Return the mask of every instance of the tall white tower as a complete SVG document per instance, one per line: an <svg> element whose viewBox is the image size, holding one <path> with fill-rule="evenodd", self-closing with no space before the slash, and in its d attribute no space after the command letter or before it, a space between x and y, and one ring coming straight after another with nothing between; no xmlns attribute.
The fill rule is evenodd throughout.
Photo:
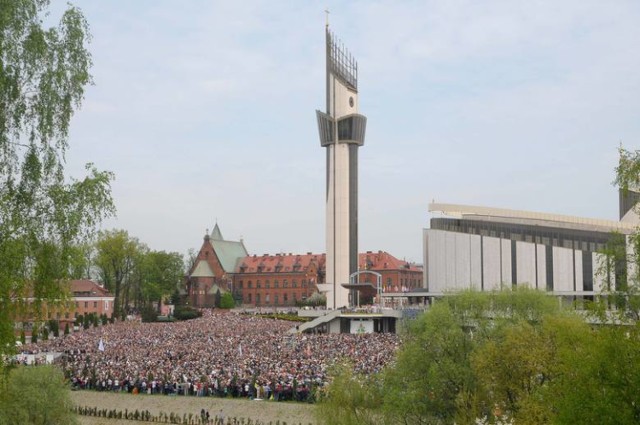
<svg viewBox="0 0 640 425"><path fill-rule="evenodd" d="M354 297L350 295L350 291L340 285L349 284L349 275L357 271L358 265L358 148L364 144L366 117L358 113L357 63L343 45L336 40L326 25L326 112L316 111L320 136L321 146L326 148L326 268L325 285L319 285L319 290L327 294L327 308L339 308L353 304Z"/></svg>

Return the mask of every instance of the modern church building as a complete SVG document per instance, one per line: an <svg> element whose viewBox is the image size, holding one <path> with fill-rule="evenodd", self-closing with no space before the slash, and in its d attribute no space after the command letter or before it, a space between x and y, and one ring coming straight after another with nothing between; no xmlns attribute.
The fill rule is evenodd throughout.
<svg viewBox="0 0 640 425"><path fill-rule="evenodd" d="M364 144L366 117L358 113L359 109L358 94L358 70L356 61L342 44L338 43L326 24L326 111L316 111L321 146L326 148L326 275L324 284L318 285L318 289L326 294L328 309L350 306L355 298L354 291L344 286L349 284L351 275L358 271L358 148Z"/></svg>
<svg viewBox="0 0 640 425"><path fill-rule="evenodd" d="M599 265L603 264L602 250L615 232L627 236L635 231L639 222L638 217L632 208L638 200L638 193L629 191L628 195L620 194L620 221L601 220L561 215L464 205L430 203L429 210L433 215L430 222L430 228L423 231L424 254L424 280L428 295L436 297L452 291L466 289L491 290L520 285L546 290L554 294L572 299L597 295L610 284L615 284L616 274L629 271L627 264L618 264L606 273L598 273Z"/></svg>

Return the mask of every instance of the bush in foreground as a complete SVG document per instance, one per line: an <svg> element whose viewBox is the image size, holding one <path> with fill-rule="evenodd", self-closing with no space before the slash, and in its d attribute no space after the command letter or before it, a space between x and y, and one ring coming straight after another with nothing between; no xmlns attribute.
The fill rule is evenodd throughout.
<svg viewBox="0 0 640 425"><path fill-rule="evenodd" d="M70 391L64 382L63 374L58 368L48 366L28 366L18 367L10 371L6 380L0 384L3 388L0 392L0 424L28 424L35 425L78 424L76 418L72 411L72 404L69 393Z"/></svg>

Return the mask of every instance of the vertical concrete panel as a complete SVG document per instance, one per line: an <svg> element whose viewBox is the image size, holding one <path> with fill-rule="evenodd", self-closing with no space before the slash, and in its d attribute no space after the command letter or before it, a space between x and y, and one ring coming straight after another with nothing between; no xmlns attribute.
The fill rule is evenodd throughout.
<svg viewBox="0 0 640 425"><path fill-rule="evenodd" d="M511 264L511 241L507 240L501 239L501 249L502 247L501 260L502 264L501 265L502 276L501 277L502 281L501 283L501 287L505 286L510 288L512 283Z"/></svg>
<svg viewBox="0 0 640 425"><path fill-rule="evenodd" d="M571 249L553 246L553 264L554 286L554 291L569 292L573 292L573 250Z"/></svg>
<svg viewBox="0 0 640 425"><path fill-rule="evenodd" d="M582 254L582 250L575 250L575 267L574 271L575 277L575 291L584 291L583 267Z"/></svg>
<svg viewBox="0 0 640 425"><path fill-rule="evenodd" d="M438 230L427 230L428 238L428 267L430 291L437 292L442 291L446 284L446 232Z"/></svg>
<svg viewBox="0 0 640 425"><path fill-rule="evenodd" d="M483 259L483 267L484 289L488 291L492 290L499 289L501 285L501 267L500 244L501 242L499 238L487 237L482 238L484 258Z"/></svg>
<svg viewBox="0 0 640 425"><path fill-rule="evenodd" d="M455 246L456 244L455 253L455 268L456 274L454 287L457 289L466 289L470 287L470 235L466 234L455 234Z"/></svg>
<svg viewBox="0 0 640 425"><path fill-rule="evenodd" d="M535 244L533 243L517 241L516 244L517 281L518 285L525 285L532 288L535 287L536 279L535 248Z"/></svg>
<svg viewBox="0 0 640 425"><path fill-rule="evenodd" d="M422 241L423 245L423 271L422 288L429 288L429 249L428 242L429 236L428 229L423 229Z"/></svg>
<svg viewBox="0 0 640 425"><path fill-rule="evenodd" d="M482 256L481 247L481 240L482 238L478 235L469 235L470 237L470 287L475 290L481 290L482 271L481 254Z"/></svg>
<svg viewBox="0 0 640 425"><path fill-rule="evenodd" d="M445 266L444 287L448 289L452 289L456 288L456 283L457 279L456 274L456 242L455 244L456 236L453 232L446 232L444 236L445 240L445 250L444 252L446 256L444 262Z"/></svg>
<svg viewBox="0 0 640 425"><path fill-rule="evenodd" d="M546 247L543 245L536 245L537 255L537 265L536 263L537 271L537 289L542 290L546 290L546 283L547 285L546 278Z"/></svg>
<svg viewBox="0 0 640 425"><path fill-rule="evenodd" d="M438 283L440 291L444 291L447 286L448 266L447 262L448 254L448 239L447 232L439 231L438 235L439 255L438 259L439 269L439 279Z"/></svg>
<svg viewBox="0 0 640 425"><path fill-rule="evenodd" d="M328 308L335 308L334 297L334 290L335 280L334 276L335 270L335 255L336 253L334 243L335 207L334 197L335 193L335 171L334 150L335 146L331 145L327 148L327 192L326 215L326 272L325 283L331 287L330 291L326 293Z"/></svg>
<svg viewBox="0 0 640 425"><path fill-rule="evenodd" d="M335 245L336 249L335 266L335 272L336 280L335 284L336 298L336 307L349 306L348 297L349 291L341 286L344 283L348 283L350 271L349 266L350 245L349 218L349 156L348 145L344 144L335 144L335 157L336 162L335 177L336 181L335 188L336 192L335 197Z"/></svg>

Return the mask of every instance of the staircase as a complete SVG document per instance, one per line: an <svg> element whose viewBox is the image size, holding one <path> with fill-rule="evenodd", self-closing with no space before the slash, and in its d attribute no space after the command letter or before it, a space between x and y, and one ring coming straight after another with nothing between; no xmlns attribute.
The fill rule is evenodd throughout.
<svg viewBox="0 0 640 425"><path fill-rule="evenodd" d="M341 312L340 310L333 310L328 313L322 316L320 316L310 321L297 326L298 327L291 328L288 332L292 334L305 332L305 330L312 329L324 323L329 322L335 318L340 316Z"/></svg>

